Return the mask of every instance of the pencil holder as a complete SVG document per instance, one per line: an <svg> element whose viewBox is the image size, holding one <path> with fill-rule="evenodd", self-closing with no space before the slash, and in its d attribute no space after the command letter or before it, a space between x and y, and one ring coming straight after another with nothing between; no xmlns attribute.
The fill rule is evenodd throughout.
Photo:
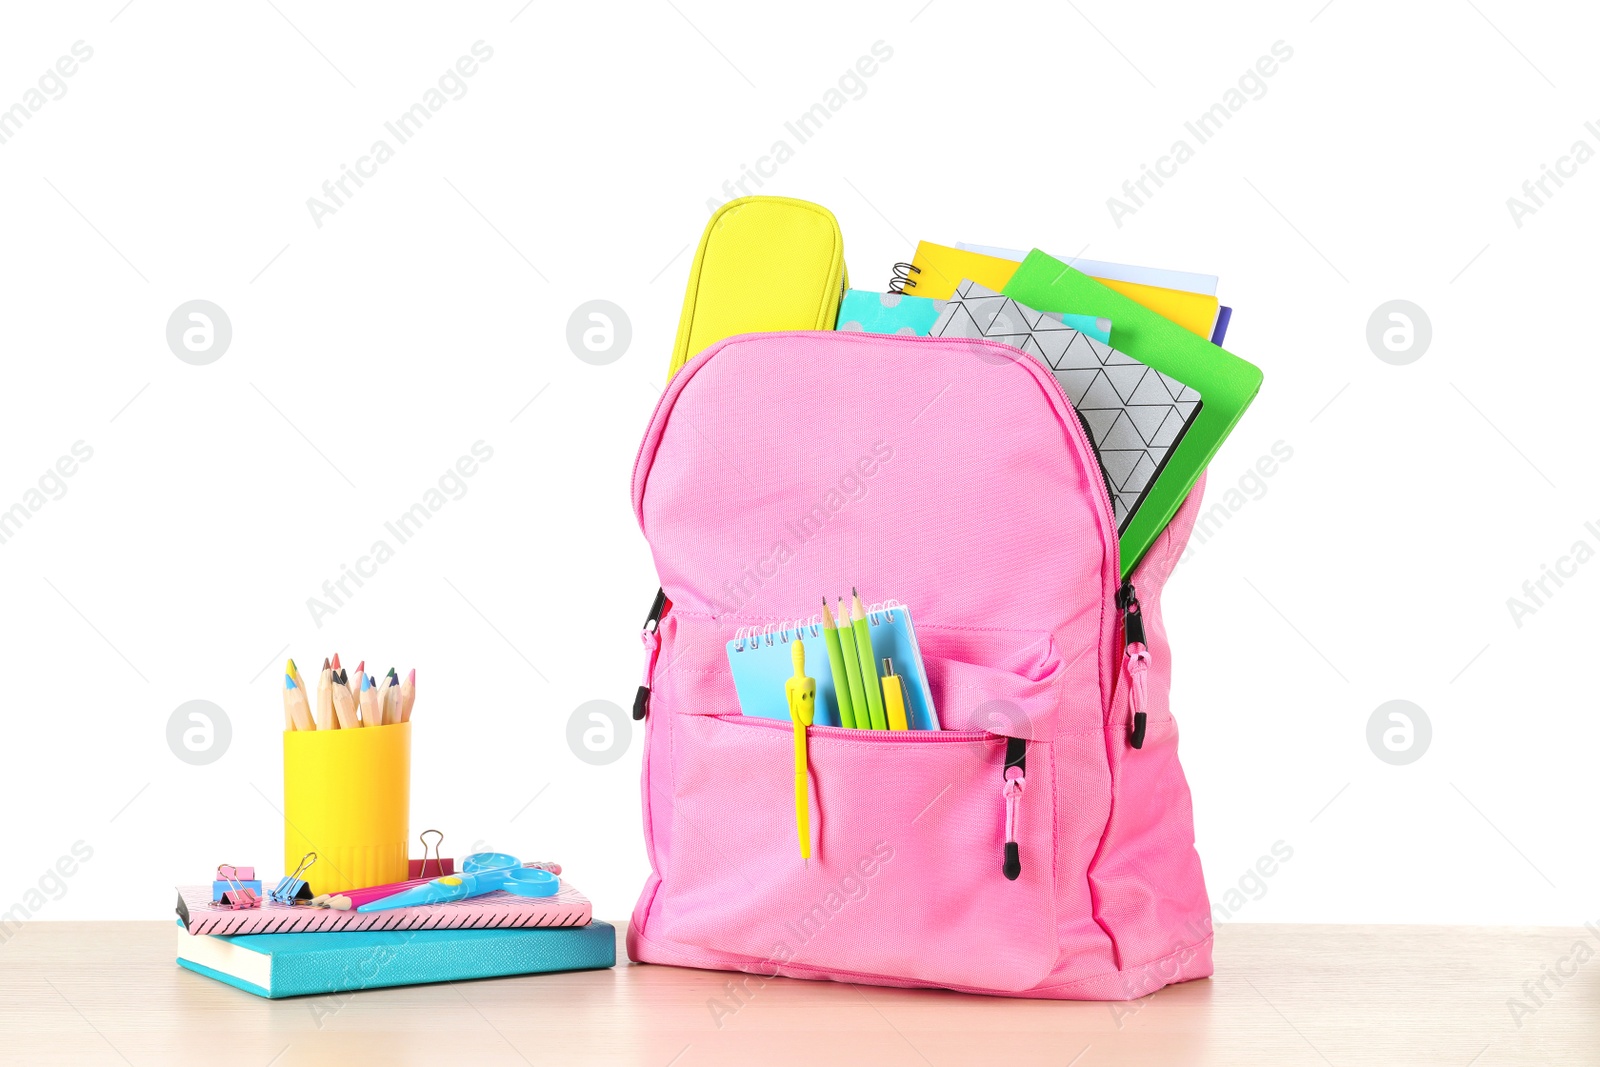
<svg viewBox="0 0 1600 1067"><path fill-rule="evenodd" d="M315 894L339 892L406 880L408 863L411 726L408 722L365 728L284 732L284 758L285 872L293 872L307 852L316 852L317 860L303 876Z"/></svg>

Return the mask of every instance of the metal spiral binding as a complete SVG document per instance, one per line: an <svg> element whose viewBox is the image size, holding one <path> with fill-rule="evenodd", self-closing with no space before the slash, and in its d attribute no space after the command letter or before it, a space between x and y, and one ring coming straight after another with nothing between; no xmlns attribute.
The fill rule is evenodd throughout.
<svg viewBox="0 0 1600 1067"><path fill-rule="evenodd" d="M822 618L819 612L805 619L784 620L760 626L741 627L736 630L733 647L736 652L753 651L758 648L785 644L797 638L820 637L822 633ZM897 599L891 599L865 606L869 623L875 626L894 622L894 611L905 606Z"/></svg>
<svg viewBox="0 0 1600 1067"><path fill-rule="evenodd" d="M903 294L909 289L914 289L917 285L917 281L910 275L922 273L921 269L908 262L897 262L893 268L893 276L888 286L888 292L895 294Z"/></svg>
<svg viewBox="0 0 1600 1067"><path fill-rule="evenodd" d="M894 621L893 611L897 608L904 608L903 604L897 599L892 598L879 603L865 606L867 611L868 619L872 625L880 625L886 622L890 623Z"/></svg>
<svg viewBox="0 0 1600 1067"><path fill-rule="evenodd" d="M734 640L734 651L739 652L752 651L762 646L770 647L788 642L794 638L819 637L822 632L821 614L817 613L807 618L781 621L759 626L740 627L736 632Z"/></svg>

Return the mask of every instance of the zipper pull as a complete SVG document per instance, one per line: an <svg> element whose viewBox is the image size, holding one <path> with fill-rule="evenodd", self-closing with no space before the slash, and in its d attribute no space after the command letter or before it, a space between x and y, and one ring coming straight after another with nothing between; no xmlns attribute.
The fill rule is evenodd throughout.
<svg viewBox="0 0 1600 1067"><path fill-rule="evenodd" d="M1019 738L1008 737L1003 775L1003 794L1006 808L1003 872L1008 880L1017 880L1021 870L1019 849L1016 832L1019 802L1025 787L1026 740Z"/></svg>
<svg viewBox="0 0 1600 1067"><path fill-rule="evenodd" d="M1117 595L1117 605L1122 610L1125 647L1124 667L1128 685L1128 702L1130 717L1128 740L1133 749L1142 748L1147 726L1147 715L1144 709L1147 696L1146 674L1150 664L1150 655L1145 643L1145 632L1139 603L1132 582L1125 580Z"/></svg>
<svg viewBox="0 0 1600 1067"><path fill-rule="evenodd" d="M646 718L651 691L650 684L660 645L658 630L659 622L667 605L664 589L659 588L641 632L641 636L645 651L644 673L633 704L632 718L637 721Z"/></svg>

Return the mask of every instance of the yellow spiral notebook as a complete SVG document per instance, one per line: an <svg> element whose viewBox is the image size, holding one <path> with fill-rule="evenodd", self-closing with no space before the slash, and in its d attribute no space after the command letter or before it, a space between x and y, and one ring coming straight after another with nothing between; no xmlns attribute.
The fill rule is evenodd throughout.
<svg viewBox="0 0 1600 1067"><path fill-rule="evenodd" d="M890 289L922 297L949 299L963 278L997 292L1002 291L1021 264L1011 260L923 241L919 242L909 270L897 274ZM1195 334L1209 340L1217 317L1219 302L1216 296L1182 291L1111 279L1096 279L1100 283Z"/></svg>

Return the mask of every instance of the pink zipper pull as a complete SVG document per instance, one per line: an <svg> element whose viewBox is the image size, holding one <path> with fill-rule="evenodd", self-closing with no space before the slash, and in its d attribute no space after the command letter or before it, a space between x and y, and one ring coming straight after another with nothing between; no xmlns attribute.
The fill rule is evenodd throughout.
<svg viewBox="0 0 1600 1067"><path fill-rule="evenodd" d="M1129 744L1135 749L1141 749L1146 734L1147 716L1145 709L1147 694L1147 675L1151 657L1146 645L1141 610L1132 583L1126 581L1116 596L1124 616L1125 657L1124 666L1128 689L1129 724L1128 735Z"/></svg>
<svg viewBox="0 0 1600 1067"><path fill-rule="evenodd" d="M646 718L651 691L652 678L660 647L658 627L667 602L663 589L659 589L641 633L641 637L645 652L645 659L643 676L634 701L632 716L635 721Z"/></svg>
<svg viewBox="0 0 1600 1067"><path fill-rule="evenodd" d="M1007 880L1016 880L1020 874L1020 854L1017 839L1017 824L1020 799L1025 789L1026 743L1025 739L1008 737L1004 769L1002 794L1005 799L1005 833L1003 871Z"/></svg>

